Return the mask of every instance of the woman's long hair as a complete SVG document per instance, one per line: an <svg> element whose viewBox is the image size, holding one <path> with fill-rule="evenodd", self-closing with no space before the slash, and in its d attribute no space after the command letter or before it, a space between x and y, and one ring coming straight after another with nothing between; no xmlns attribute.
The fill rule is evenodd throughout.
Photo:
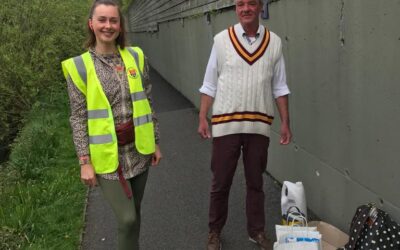
<svg viewBox="0 0 400 250"><path fill-rule="evenodd" d="M122 50L126 45L126 33L125 24L121 10L119 5L116 1L112 0L94 0L94 1L91 7L89 15L89 20L93 18L93 13L97 6L102 5L106 5L113 6L117 7L120 19L120 32L117 38L116 39L116 45L119 45ZM87 23L87 38L84 47L87 49L96 45L96 39L95 35L93 31L89 26L88 21Z"/></svg>

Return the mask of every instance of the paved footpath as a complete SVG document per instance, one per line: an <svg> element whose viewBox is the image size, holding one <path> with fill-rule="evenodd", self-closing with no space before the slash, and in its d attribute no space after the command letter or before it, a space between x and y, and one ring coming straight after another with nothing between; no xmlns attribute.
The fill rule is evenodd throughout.
<svg viewBox="0 0 400 250"><path fill-rule="evenodd" d="M211 179L210 164L211 140L201 140L197 134L198 114L194 106L170 85L153 69L150 76L153 84L153 93L154 105L160 123L161 137L160 145L163 155L163 159L158 167L151 168L142 205L142 221L140 245L142 250L177 250L206 249L209 195L209 188ZM93 188L89 193L86 215L86 226L83 234L82 249L87 250L107 250L116 249L117 240L115 219L110 208L103 199L99 188ZM223 249L232 250L245 250L258 249L253 243L249 242L246 230L245 205L245 185L243 167L240 163L235 176L230 195L229 211L228 220L222 235ZM265 191L266 195L265 208L267 219L267 234L274 239L274 224L280 223L280 186L271 177L265 174Z"/></svg>

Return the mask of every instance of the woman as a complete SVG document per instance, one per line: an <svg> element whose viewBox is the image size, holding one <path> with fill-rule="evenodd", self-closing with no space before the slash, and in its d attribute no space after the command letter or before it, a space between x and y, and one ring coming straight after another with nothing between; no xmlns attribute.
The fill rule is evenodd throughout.
<svg viewBox="0 0 400 250"><path fill-rule="evenodd" d="M87 52L81 55L64 61L62 65L67 82L71 108L71 115L70 120L73 133L73 139L81 167L81 181L87 185L92 186L99 184L104 196L111 206L118 221L118 235L119 249L139 249L138 243L140 226L140 206L148 174L148 168L150 164L154 166L158 164L162 156L158 144L159 135L158 130L158 122L154 115L150 94L151 87L148 75L148 65L140 48L126 47L124 22L119 6L113 0L96 0L91 7L88 23L88 39L86 44Z"/></svg>

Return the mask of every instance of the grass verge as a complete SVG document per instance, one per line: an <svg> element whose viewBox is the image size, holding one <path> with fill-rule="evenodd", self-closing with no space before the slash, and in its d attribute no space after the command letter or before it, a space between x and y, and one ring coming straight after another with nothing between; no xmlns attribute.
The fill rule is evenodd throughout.
<svg viewBox="0 0 400 250"><path fill-rule="evenodd" d="M79 247L81 233L83 226L83 212L85 204L86 189L79 181L79 167L76 160L68 118L68 104L66 91L62 93L53 93L34 105L30 114L27 118L27 123L12 146L12 150L9 161L0 166L0 249L75 249Z"/></svg>

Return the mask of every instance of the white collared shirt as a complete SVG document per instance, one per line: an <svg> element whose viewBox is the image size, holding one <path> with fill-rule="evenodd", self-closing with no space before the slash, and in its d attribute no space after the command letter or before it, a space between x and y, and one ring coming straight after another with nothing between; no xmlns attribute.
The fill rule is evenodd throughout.
<svg viewBox="0 0 400 250"><path fill-rule="evenodd" d="M217 59L217 55L215 50L215 45L213 45L207 66L202 87L198 90L202 93L214 98L217 90L218 74ZM288 89L286 78L285 63L282 55L277 61L275 65L274 71L274 75L272 81L273 96L276 98L289 94L290 94L289 87ZM253 45L259 38L261 33L264 26L260 24L257 32L258 36L252 37L248 37L243 29L242 25L238 25L238 33L243 35L243 36L249 43L249 45Z"/></svg>
<svg viewBox="0 0 400 250"><path fill-rule="evenodd" d="M258 39L259 38L261 33L263 29L263 27L264 26L260 25L257 31L255 36L253 37L248 36L241 25L238 26L238 27L240 34L242 34L243 37L248 43L250 45L254 44Z"/></svg>

